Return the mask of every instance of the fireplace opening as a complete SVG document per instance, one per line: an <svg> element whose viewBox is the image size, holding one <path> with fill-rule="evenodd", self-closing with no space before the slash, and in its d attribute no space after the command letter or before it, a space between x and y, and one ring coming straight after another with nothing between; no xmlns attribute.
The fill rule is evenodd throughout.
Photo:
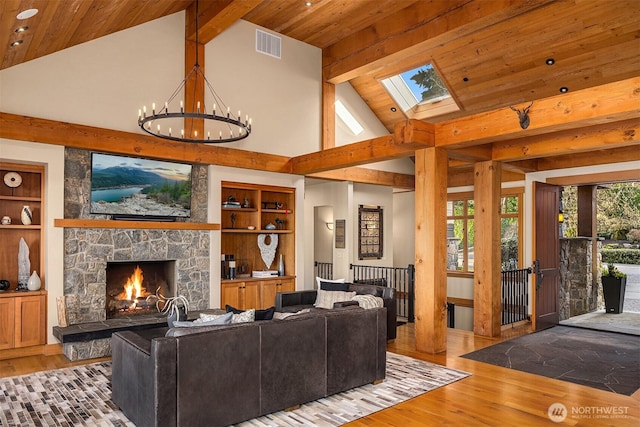
<svg viewBox="0 0 640 427"><path fill-rule="evenodd" d="M108 262L106 270L106 318L109 319L118 317L157 313L156 303L157 299L149 296L158 294L167 297L175 296L175 261L141 261L139 262Z"/></svg>

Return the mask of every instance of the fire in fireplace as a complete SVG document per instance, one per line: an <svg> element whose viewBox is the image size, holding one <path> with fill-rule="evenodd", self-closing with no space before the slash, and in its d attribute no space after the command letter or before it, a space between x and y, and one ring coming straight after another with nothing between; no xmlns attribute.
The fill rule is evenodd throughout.
<svg viewBox="0 0 640 427"><path fill-rule="evenodd" d="M174 287L175 261L145 261L143 262L117 262L107 263L106 278L106 305L107 319L117 317L157 313L156 304L157 299L151 296L158 294L168 297L175 295Z"/></svg>

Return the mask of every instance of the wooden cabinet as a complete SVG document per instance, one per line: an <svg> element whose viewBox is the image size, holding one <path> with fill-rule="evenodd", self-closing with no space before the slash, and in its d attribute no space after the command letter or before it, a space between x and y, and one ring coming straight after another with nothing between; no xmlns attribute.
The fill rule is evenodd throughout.
<svg viewBox="0 0 640 427"><path fill-rule="evenodd" d="M232 182L222 182L221 195L221 252L225 255L232 255L236 263L236 278L241 279L252 276L252 271L277 270L281 254L285 268L285 276L295 276L295 215L293 209L295 205L295 188L270 186ZM262 239L262 244L271 245L271 235L276 235L278 240L275 257L271 265L266 265L262 258L258 244L258 238Z"/></svg>
<svg viewBox="0 0 640 427"><path fill-rule="evenodd" d="M11 292L0 294L0 321L2 325L0 329L0 350L33 346L45 344L46 338L45 334L46 326L46 291L35 291L33 292Z"/></svg>
<svg viewBox="0 0 640 427"><path fill-rule="evenodd" d="M244 280L224 280L221 284L221 307L224 308L227 304L235 308L244 310L253 308L258 309L265 309L274 306L276 293L295 290L295 278L282 276L271 279L256 279L252 278Z"/></svg>
<svg viewBox="0 0 640 427"><path fill-rule="evenodd" d="M42 228L44 204L44 166L0 162L0 214L0 218L9 217L11 224L0 224L0 240L4 249L0 252L0 279L8 280L10 284L9 290L15 290L18 283L18 267L17 256L20 239L23 237L29 249L29 255L31 270L30 275L34 269L41 278L43 288L45 283L43 252L43 232ZM32 214L32 222L28 225L24 225L21 220L21 212L24 206L28 206Z"/></svg>

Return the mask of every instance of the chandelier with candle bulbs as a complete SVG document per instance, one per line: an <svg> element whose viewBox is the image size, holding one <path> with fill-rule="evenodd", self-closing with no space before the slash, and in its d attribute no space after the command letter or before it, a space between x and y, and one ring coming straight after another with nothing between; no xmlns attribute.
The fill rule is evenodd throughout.
<svg viewBox="0 0 640 427"><path fill-rule="evenodd" d="M164 104L159 106L152 102L150 112L145 105L138 113L138 124L142 130L153 136L174 141L193 143L224 143L242 140L250 135L252 127L252 120L247 114L243 120L239 109L236 116L229 106L225 105L206 78L198 62L198 1L196 1L196 54L195 63L192 69ZM194 90L193 103L185 108L184 101L175 99L181 92L186 90L187 81L192 81ZM213 104L207 109L203 101L196 101L195 92L200 85L209 90ZM201 121L204 125L202 135L195 128Z"/></svg>

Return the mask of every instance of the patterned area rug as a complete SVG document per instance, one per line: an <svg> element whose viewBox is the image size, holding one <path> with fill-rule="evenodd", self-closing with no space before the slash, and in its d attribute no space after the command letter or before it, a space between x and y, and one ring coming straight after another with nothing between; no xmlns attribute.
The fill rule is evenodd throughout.
<svg viewBox="0 0 640 427"><path fill-rule="evenodd" d="M111 362L105 362L8 378L0 380L0 426L135 426L119 410L111 400ZM387 352L387 379L378 385L367 385L302 405L299 409L286 412L282 411L241 423L239 426L338 426L407 400L411 398L469 376L467 373Z"/></svg>

